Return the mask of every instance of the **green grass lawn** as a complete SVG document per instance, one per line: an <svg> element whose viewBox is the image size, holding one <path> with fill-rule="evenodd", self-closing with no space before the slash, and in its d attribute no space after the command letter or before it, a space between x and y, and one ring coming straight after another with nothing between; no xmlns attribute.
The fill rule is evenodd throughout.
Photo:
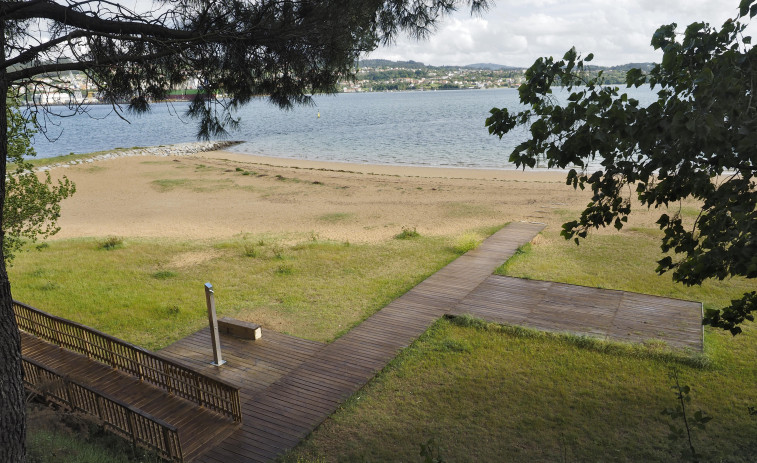
<svg viewBox="0 0 757 463"><path fill-rule="evenodd" d="M688 366L684 363L648 358L636 352L607 354L571 337L540 334L493 325L463 326L443 319L343 406L284 461L420 461L418 445L434 438L445 461L493 461L514 462L683 461L684 441L671 442L667 437L670 418L660 414L663 409L676 406L668 372L677 367L682 383L692 386L691 412L701 409L714 417L705 431L694 431L695 447L711 461L751 462L757 452L757 418L748 415L747 406L757 404L754 327L750 327L743 337L724 342L732 357L704 369Z"/></svg>
<svg viewBox="0 0 757 463"><path fill-rule="evenodd" d="M435 439L434 449L447 461L683 461L684 442L667 440L669 418L660 412L676 404L669 372L678 369L682 383L692 387L691 412L701 409L713 417L705 431L694 430L694 442L706 461L749 462L757 455L757 417L749 415L748 406L757 406L757 329L750 323L738 338L720 331L706 330L706 363L635 348L458 319L440 321L284 459L288 461L421 461L419 444ZM213 282L220 314L256 321L275 330L326 342L347 330L438 269L492 230L480 230L457 237L398 239L371 245L318 241L316 236L242 236L222 242L172 242L157 240L114 240L112 250L101 249L106 239L60 240L22 254L11 269L14 296L39 308L84 323L149 348L159 348L205 325L203 282ZM754 289L754 283L736 279L688 289L654 273L659 238L653 230L630 230L622 233L592 236L578 247L548 231L498 271L509 275L635 291L704 301L705 307L720 307L744 291ZM35 439L51 440L33 429L29 445L36 448Z"/></svg>
<svg viewBox="0 0 757 463"><path fill-rule="evenodd" d="M738 338L717 330L706 329L706 365L644 350L562 335L548 335L512 327L442 320L393 362L370 384L360 391L287 457L284 461L421 461L419 445L433 438L444 461L687 461L684 442L668 440L670 417L660 413L676 405L670 372L677 369L681 383L692 387L690 413L701 409L713 417L705 431L693 430L694 445L706 461L751 462L757 454L757 416L749 415L748 406L757 406L757 329L750 322ZM549 231L497 271L508 275L634 291L703 301L706 307L721 307L744 291L754 289L754 281L736 280L706 283L703 287L688 288L672 283L669 276L657 276L654 272L659 253L657 233L646 230L631 230L624 233L592 236L578 247Z"/></svg>
<svg viewBox="0 0 757 463"><path fill-rule="evenodd" d="M10 270L14 298L48 312L82 323L150 349L158 349L205 326L207 319L203 284L208 281L214 285L219 316L230 316L253 321L271 329L318 341L330 341L381 308L457 256L456 239L423 237L411 240L392 240L379 244L352 244L345 242L318 241L315 236L245 236L225 241L177 243L159 240L126 240L109 247L106 239L86 239L51 241L48 246L20 254Z"/></svg>

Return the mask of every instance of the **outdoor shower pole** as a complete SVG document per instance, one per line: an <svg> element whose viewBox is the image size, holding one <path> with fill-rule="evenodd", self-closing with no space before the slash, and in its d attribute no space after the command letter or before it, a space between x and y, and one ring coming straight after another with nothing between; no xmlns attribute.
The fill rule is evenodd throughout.
<svg viewBox="0 0 757 463"><path fill-rule="evenodd" d="M222 359L221 352L220 341L218 327L213 288L210 283L205 284L205 290L207 305L211 339L213 350L213 355L214 361L210 363L215 366L220 366L227 362Z"/></svg>

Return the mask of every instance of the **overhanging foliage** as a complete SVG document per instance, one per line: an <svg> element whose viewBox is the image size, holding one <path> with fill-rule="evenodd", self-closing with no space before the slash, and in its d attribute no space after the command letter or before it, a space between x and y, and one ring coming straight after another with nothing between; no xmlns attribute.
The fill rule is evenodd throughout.
<svg viewBox="0 0 757 463"><path fill-rule="evenodd" d="M740 20L757 12L754 0L743 0L739 18L726 21L719 30L701 22L690 24L680 36L675 23L658 28L651 41L653 48L663 51L663 60L647 74L636 68L627 72L627 86L648 85L658 96L647 108L615 87L606 86L601 75L590 79L585 72L585 63L594 59L592 54L582 57L573 48L560 60L540 58L526 72L527 82L519 88L520 101L530 108L515 114L495 107L486 122L490 132L501 137L519 124L530 128L530 138L515 148L509 159L519 167L533 167L539 157L545 156L549 167L568 169L567 183L575 188L590 188L594 195L579 219L563 224L562 236L579 242L592 229L611 225L621 230L631 212L631 196L635 193L643 206L668 207L690 197L701 202L701 211L693 223L687 223L679 212L661 214L657 224L664 233L660 249L675 254L658 260L658 273L672 272L673 279L691 286L712 278L757 277L757 191L754 179L757 172L757 102L754 97L757 80L757 54ZM722 311L708 310L704 322L739 334L742 321L753 320L757 304L757 292L749 292ZM561 104L552 92L555 86L565 87L570 96Z"/></svg>
<svg viewBox="0 0 757 463"><path fill-rule="evenodd" d="M75 192L75 185L64 176L56 182L52 181L49 172L41 173L42 179L34 170L32 164L27 161L28 157L35 155L31 142L33 131L21 113L15 99L11 99L7 109L8 121L8 160L14 166L5 179L6 197L3 214L3 255L7 264L11 263L16 254L22 247L25 241L36 241L40 238L46 238L58 232L57 220L60 216L60 202Z"/></svg>

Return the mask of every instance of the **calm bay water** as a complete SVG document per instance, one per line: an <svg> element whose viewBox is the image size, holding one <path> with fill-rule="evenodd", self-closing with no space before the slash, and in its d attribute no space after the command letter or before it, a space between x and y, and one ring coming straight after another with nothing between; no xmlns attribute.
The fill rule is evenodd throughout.
<svg viewBox="0 0 757 463"><path fill-rule="evenodd" d="M252 117L244 117L240 132L248 142L231 149L241 152L304 159L404 165L501 168L507 167L507 154L515 143L500 142L496 137L489 135L484 123L492 106L517 107L517 91L512 89L426 92L347 94L318 98L316 108L300 108L288 113L278 113L270 108L257 124ZM525 134L515 137L508 137L520 142Z"/></svg>
<svg viewBox="0 0 757 463"><path fill-rule="evenodd" d="M522 128L502 139L489 135L484 123L492 106L520 109L517 89L344 94L315 97L315 106L299 107L284 112L263 99L255 100L239 111L240 127L229 134L231 139L245 142L230 149L237 152L287 158L379 164L485 168L514 168L507 161L510 151L527 136ZM127 115L128 123L116 116L109 106L92 106L87 113L64 118L51 118L47 126L47 138L56 139L51 143L43 135L37 135L33 144L39 157L106 150L121 147L146 146L195 141L196 123L184 117L185 102L171 105L154 104L150 113L143 115ZM647 90L636 90L634 97L650 100L653 95Z"/></svg>

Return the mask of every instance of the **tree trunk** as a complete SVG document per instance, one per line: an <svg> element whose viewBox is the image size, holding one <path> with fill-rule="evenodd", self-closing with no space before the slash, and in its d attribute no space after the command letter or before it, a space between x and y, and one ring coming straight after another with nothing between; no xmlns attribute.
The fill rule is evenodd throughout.
<svg viewBox="0 0 757 463"><path fill-rule="evenodd" d="M0 258L0 411L0 461L12 463L25 461L25 406L23 382L23 373L21 361L20 339L11 303L12 299L10 287L4 263ZM0 130L4 128L0 123ZM3 103L2 111L5 111Z"/></svg>
<svg viewBox="0 0 757 463"><path fill-rule="evenodd" d="M13 310L11 290L2 249L4 234L2 230L4 205L6 188L5 183L8 142L7 127L7 99L8 83L6 79L5 60L5 23L0 21L0 462L16 463L25 461L25 441L26 433L24 392L20 337Z"/></svg>

